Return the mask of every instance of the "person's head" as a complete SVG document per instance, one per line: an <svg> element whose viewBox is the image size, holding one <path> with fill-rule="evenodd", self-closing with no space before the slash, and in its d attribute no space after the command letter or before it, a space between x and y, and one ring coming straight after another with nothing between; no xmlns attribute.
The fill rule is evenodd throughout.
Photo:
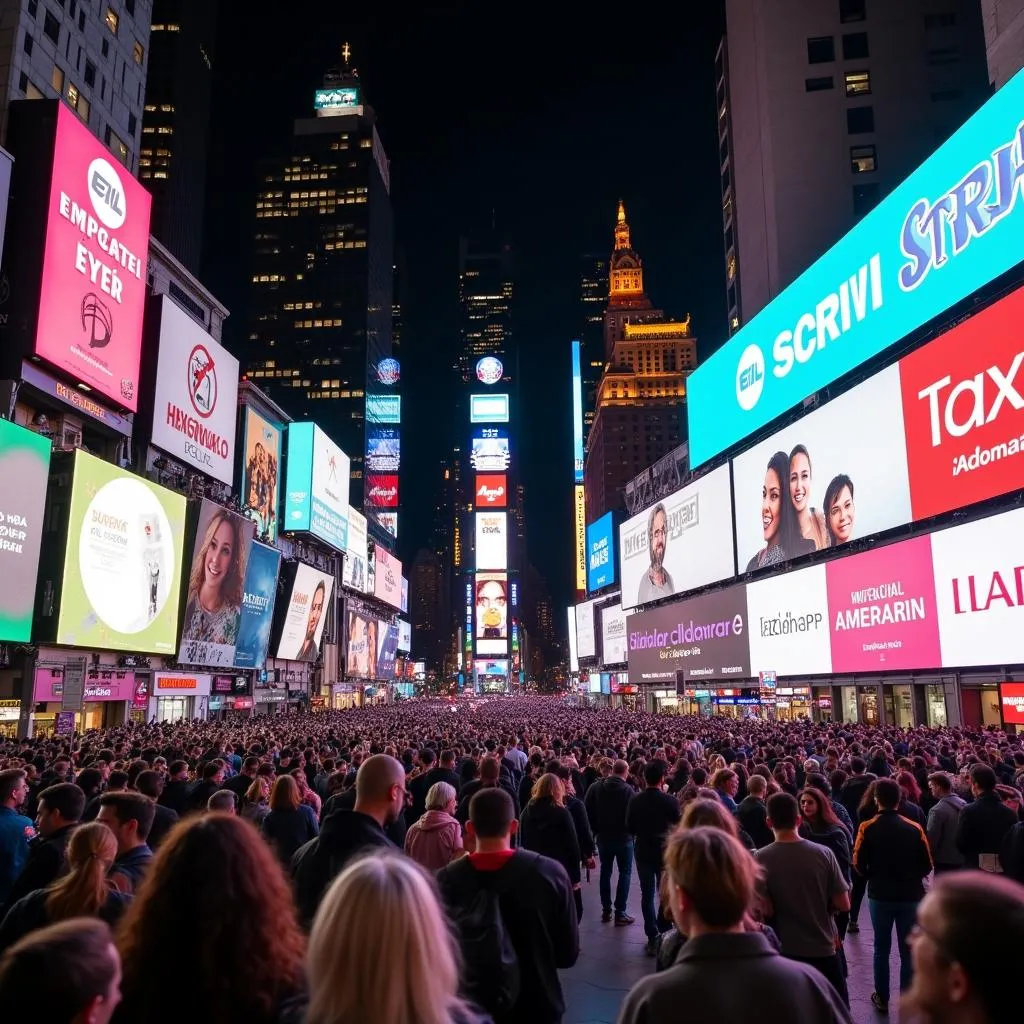
<svg viewBox="0 0 1024 1024"><path fill-rule="evenodd" d="M975 872L957 872L939 875L917 909L917 922L909 938L914 969L913 983L901 1001L910 1016L940 1024L960 1022L984 1022L988 1024L1009 1024L1020 1019L1017 975L1020 951L1024 946L1024 887L998 875Z"/></svg>
<svg viewBox="0 0 1024 1024"><path fill-rule="evenodd" d="M300 983L305 942L297 921L291 888L272 849L250 824L236 816L209 814L187 818L173 827L160 847L121 924L118 941L124 967L123 989L129 1020L143 1020L159 1006L161 1020L189 1020L200 1006L205 1020L271 1020L283 996L293 993ZM180 950L187 946L193 959L188 972L180 972ZM225 984L231 978L245 978L243 985Z"/></svg>
<svg viewBox="0 0 1024 1024"><path fill-rule="evenodd" d="M242 763L241 774L251 778L256 775L260 766L260 759L255 756L247 756Z"/></svg>
<svg viewBox="0 0 1024 1024"><path fill-rule="evenodd" d="M301 793L295 780L289 773L278 777L274 782L269 801L271 810L277 812L284 812L297 810L302 801Z"/></svg>
<svg viewBox="0 0 1024 1024"><path fill-rule="evenodd" d="M249 787L246 792L246 799L252 803L259 803L269 800L271 788L271 783L268 776L261 775L257 775Z"/></svg>
<svg viewBox="0 0 1024 1024"><path fill-rule="evenodd" d="M750 777L747 784L747 789L748 795L753 796L755 799L764 800L767 792L767 782L763 776L758 774Z"/></svg>
<svg viewBox="0 0 1024 1024"><path fill-rule="evenodd" d="M648 518L648 543L651 568L658 570L662 568L667 544L668 534L667 512L663 503L659 502L650 510Z"/></svg>
<svg viewBox="0 0 1024 1024"><path fill-rule="evenodd" d="M325 583L321 580L317 584L311 599L306 628L306 640L314 639L323 611L326 595Z"/></svg>
<svg viewBox="0 0 1024 1024"><path fill-rule="evenodd" d="M202 593L205 602L214 601L219 604L241 605L244 578L242 525L245 521L224 509L220 509L213 515L204 532L201 543L197 548L189 580L189 600Z"/></svg>
<svg viewBox="0 0 1024 1024"><path fill-rule="evenodd" d="M977 796L994 792L997 784L997 778L995 772L989 765L977 764L971 768L970 776L973 794Z"/></svg>
<svg viewBox="0 0 1024 1024"><path fill-rule="evenodd" d="M161 773L155 770L148 769L139 773L136 779L135 787L137 791L154 800L158 800L163 791L164 785L164 779Z"/></svg>
<svg viewBox="0 0 1024 1024"><path fill-rule="evenodd" d="M762 506L761 511L763 538L767 547L771 547L781 543L784 506L791 507L789 502L784 501L786 483L789 472L789 457L785 452L779 451L772 456L767 465L762 491Z"/></svg>
<svg viewBox="0 0 1024 1024"><path fill-rule="evenodd" d="M824 497L824 508L826 528L830 539L831 546L838 546L852 539L855 521L854 488L852 481L846 474L839 474L832 479L826 489Z"/></svg>
<svg viewBox="0 0 1024 1024"><path fill-rule="evenodd" d="M497 628L502 626L506 620L507 603L505 585L502 581L491 579L482 582L477 585L477 595L476 599L478 620L483 628Z"/></svg>
<svg viewBox="0 0 1024 1024"><path fill-rule="evenodd" d="M459 954L431 878L410 859L393 854L360 858L348 866L330 885L316 914L311 931L307 961L309 1002L306 1024L335 1024L366 1019L367 1007L373 1007L373 1018L383 1021L415 1021L425 1024L446 1024L465 1015L459 997ZM395 984L395 964L401 964L402 984Z"/></svg>
<svg viewBox="0 0 1024 1024"><path fill-rule="evenodd" d="M739 778L736 772L727 768L721 768L716 771L711 780L711 786L718 792L732 797L737 794L739 786Z"/></svg>
<svg viewBox="0 0 1024 1024"><path fill-rule="evenodd" d="M687 803L681 819L681 826L686 829L702 827L716 828L727 832L734 837L739 837L739 828L735 816L729 812L717 798L703 798L699 797Z"/></svg>
<svg viewBox="0 0 1024 1024"><path fill-rule="evenodd" d="M861 756L853 756L850 761L850 768L853 775L862 775L866 770L866 762Z"/></svg>
<svg viewBox="0 0 1024 1024"><path fill-rule="evenodd" d="M151 798L135 792L118 791L103 794L100 798L100 804L97 820L107 825L116 837L118 845L118 853L122 854L144 844L149 834L155 814L155 803Z"/></svg>
<svg viewBox="0 0 1024 1024"><path fill-rule="evenodd" d="M104 906L108 897L107 874L118 854L117 840L111 829L101 822L90 822L78 826L71 834L67 849L68 871L51 886L45 899L49 920L59 920L76 916L97 914Z"/></svg>
<svg viewBox="0 0 1024 1024"><path fill-rule="evenodd" d="M104 779L102 772L96 768L91 767L80 770L76 778L76 783L83 791L86 795L87 799L93 797L98 793L102 786Z"/></svg>
<svg viewBox="0 0 1024 1024"><path fill-rule="evenodd" d="M500 763L496 757L492 756L486 756L480 760L479 772L481 781L485 786L492 786L498 784L500 777Z"/></svg>
<svg viewBox="0 0 1024 1024"><path fill-rule="evenodd" d="M647 787L657 789L661 787L664 781L666 774L666 762L660 759L656 759L647 763L644 768L644 782Z"/></svg>
<svg viewBox="0 0 1024 1024"><path fill-rule="evenodd" d="M790 453L788 479L788 491L790 500L796 512L802 515L807 509L810 503L812 475L810 457L806 447L802 444L797 444Z"/></svg>
<svg viewBox="0 0 1024 1024"><path fill-rule="evenodd" d="M434 750L428 747L419 754L419 759L422 766L426 769L432 768L436 760L436 754Z"/></svg>
<svg viewBox="0 0 1024 1024"><path fill-rule="evenodd" d="M477 851L483 852L482 847L492 851L510 848L511 837L517 831L518 825L514 815L514 805L510 796L503 789L496 787L482 788L469 800L469 819L466 826L466 833L471 842L475 842Z"/></svg>
<svg viewBox="0 0 1024 1024"><path fill-rule="evenodd" d="M561 780L554 772L546 772L535 782L531 794L533 800L548 800L559 806L564 806L565 790Z"/></svg>
<svg viewBox="0 0 1024 1024"><path fill-rule="evenodd" d="M374 754L361 763L356 780L356 809L373 817L385 828L393 824L404 811L406 791L405 784L406 776L404 767L400 761L386 754Z"/></svg>
<svg viewBox="0 0 1024 1024"><path fill-rule="evenodd" d="M27 780L27 772L19 767L0 771L0 807L6 807L10 809L16 809L24 803L29 794L29 786Z"/></svg>
<svg viewBox="0 0 1024 1024"><path fill-rule="evenodd" d="M184 781L188 779L189 766L187 761L179 759L171 762L169 766L169 772L171 780L176 781Z"/></svg>
<svg viewBox="0 0 1024 1024"><path fill-rule="evenodd" d="M425 806L427 810L445 811L450 814L454 814L457 803L457 794L455 788L450 784L442 781L434 784L428 789Z"/></svg>
<svg viewBox="0 0 1024 1024"><path fill-rule="evenodd" d="M220 785L223 783L226 772L226 763L219 758L215 758L203 765L202 778L204 782L210 782Z"/></svg>
<svg viewBox="0 0 1024 1024"><path fill-rule="evenodd" d="M902 796L902 792L897 782L889 778L881 778L876 782L874 796L876 806L881 810L897 810Z"/></svg>
<svg viewBox="0 0 1024 1024"><path fill-rule="evenodd" d="M235 793L229 790L218 790L210 796L207 802L207 811L213 813L224 813L233 815L237 813L237 798Z"/></svg>
<svg viewBox="0 0 1024 1024"><path fill-rule="evenodd" d="M767 823L776 835L781 832L792 832L798 828L800 821L798 802L794 796L787 792L778 792L767 799Z"/></svg>
<svg viewBox="0 0 1024 1024"><path fill-rule="evenodd" d="M612 766L612 772L614 776L624 779L629 775L629 765L624 759L616 759Z"/></svg>
<svg viewBox="0 0 1024 1024"><path fill-rule="evenodd" d="M49 838L61 830L80 821L86 802L85 794L80 787L73 783L59 783L44 790L39 794L36 824L39 834L45 838Z"/></svg>
<svg viewBox="0 0 1024 1024"><path fill-rule="evenodd" d="M441 752L440 759L440 765L443 769L450 770L454 768L456 761L456 756L454 751L450 749L446 749Z"/></svg>
<svg viewBox="0 0 1024 1024"><path fill-rule="evenodd" d="M827 797L818 789L808 785L799 795L799 810L802 819L815 826L839 824L838 818Z"/></svg>
<svg viewBox="0 0 1024 1024"><path fill-rule="evenodd" d="M120 1000L121 964L109 926L99 919L82 917L56 923L32 932L11 946L0 958L0 1019L8 1021L45 1021L49 1024L107 1024Z"/></svg>

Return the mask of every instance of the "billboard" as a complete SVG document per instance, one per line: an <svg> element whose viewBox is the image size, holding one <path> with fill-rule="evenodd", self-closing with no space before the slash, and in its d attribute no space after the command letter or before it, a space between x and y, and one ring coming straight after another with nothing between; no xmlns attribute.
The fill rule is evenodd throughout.
<svg viewBox="0 0 1024 1024"><path fill-rule="evenodd" d="M262 668L265 662L270 640L281 555L276 549L258 542L253 542L249 556L242 599L242 611L235 650L234 668Z"/></svg>
<svg viewBox="0 0 1024 1024"><path fill-rule="evenodd" d="M1024 684L1003 682L999 686L1001 715L1003 722L1009 724L1024 725Z"/></svg>
<svg viewBox="0 0 1024 1024"><path fill-rule="evenodd" d="M367 571L367 519L361 512L350 506L348 512L348 533L342 572L342 585L366 594L370 590Z"/></svg>
<svg viewBox="0 0 1024 1024"><path fill-rule="evenodd" d="M346 677L372 680L384 677L378 670L379 637L387 632L387 624L364 612L349 608L347 619Z"/></svg>
<svg viewBox="0 0 1024 1024"><path fill-rule="evenodd" d="M390 512L373 509L371 513L373 519L392 537L397 538L398 526L398 516L397 512Z"/></svg>
<svg viewBox="0 0 1024 1024"><path fill-rule="evenodd" d="M332 87L317 89L314 96L314 109L318 112L350 110L359 106L359 91L357 87Z"/></svg>
<svg viewBox="0 0 1024 1024"><path fill-rule="evenodd" d="M377 508L396 508L398 504L398 494L399 476L391 474L384 474L368 473L366 477L364 506L368 505Z"/></svg>
<svg viewBox="0 0 1024 1024"><path fill-rule="evenodd" d="M475 504L477 508L507 508L507 494L508 486L506 474L478 474L475 479Z"/></svg>
<svg viewBox="0 0 1024 1024"><path fill-rule="evenodd" d="M620 567L623 608L632 608L731 577L735 574L732 531L732 499L728 466L722 466L624 523L619 530Z"/></svg>
<svg viewBox="0 0 1024 1024"><path fill-rule="evenodd" d="M366 402L366 419L368 423L379 424L401 424L401 396L392 394L369 394L365 396Z"/></svg>
<svg viewBox="0 0 1024 1024"><path fill-rule="evenodd" d="M631 615L627 620L629 682L634 683L675 683L677 671L682 671L686 680L703 681L711 679L748 678L750 674L747 623L746 587L735 586L703 596Z"/></svg>
<svg viewBox="0 0 1024 1024"><path fill-rule="evenodd" d="M1020 262L1018 239L1024 222L1017 173L1024 158L1024 146L1019 131L1024 100L1024 72L1019 72L930 157L827 252L691 374L688 384L687 402L691 464L697 467L925 324Z"/></svg>
<svg viewBox="0 0 1024 1024"><path fill-rule="evenodd" d="M574 483L581 486L584 482L585 457L584 452L583 419L582 379L581 366L581 344L579 340L573 340L571 349L572 369L572 404L573 426Z"/></svg>
<svg viewBox="0 0 1024 1024"><path fill-rule="evenodd" d="M112 155L70 108L57 102L53 166L51 174L38 316L34 353L130 411L137 411L143 316L146 297L151 196L123 166L115 166Z"/></svg>
<svg viewBox="0 0 1024 1024"><path fill-rule="evenodd" d="M613 665L627 663L626 614L619 603L600 609L602 641L602 665Z"/></svg>
<svg viewBox="0 0 1024 1024"><path fill-rule="evenodd" d="M228 667L233 665L241 619L247 569L255 526L251 520L228 510L207 499L203 499L200 506L189 571L179 659L183 663Z"/></svg>
<svg viewBox="0 0 1024 1024"><path fill-rule="evenodd" d="M346 548L350 468L350 458L314 423L290 423L287 433L287 448L288 456L285 494L284 529L289 531L307 532L340 551Z"/></svg>
<svg viewBox="0 0 1024 1024"><path fill-rule="evenodd" d="M0 579L4 580L0 592L0 641L28 642L31 638L35 593L51 452L51 439L0 418L0 479L6 483L0 505Z"/></svg>
<svg viewBox="0 0 1024 1024"><path fill-rule="evenodd" d="M576 614L574 606L569 606L567 610L568 624L568 630L567 637L568 641L569 663L569 668L570 672L574 673L579 671L579 666L577 648L576 623Z"/></svg>
<svg viewBox="0 0 1024 1024"><path fill-rule="evenodd" d="M72 646L168 655L177 650L179 598L186 511L186 498L78 449L74 454L74 466L56 643Z"/></svg>
<svg viewBox="0 0 1024 1024"><path fill-rule="evenodd" d="M507 526L507 512L476 512L475 517L475 540L476 568L482 570L504 570L508 569Z"/></svg>
<svg viewBox="0 0 1024 1024"><path fill-rule="evenodd" d="M586 527L587 588L590 593L616 582L614 531L613 514L609 512Z"/></svg>
<svg viewBox="0 0 1024 1024"><path fill-rule="evenodd" d="M333 577L305 563L298 562L284 614L281 635L276 654L277 658L296 661L314 662L318 659L334 582Z"/></svg>
<svg viewBox="0 0 1024 1024"><path fill-rule="evenodd" d="M407 653L411 650L411 623L405 620L399 619L397 626L398 634L397 649Z"/></svg>
<svg viewBox="0 0 1024 1024"><path fill-rule="evenodd" d="M574 539L576 570L576 591L582 594L586 592L587 580L585 489L583 485L574 485Z"/></svg>
<svg viewBox="0 0 1024 1024"><path fill-rule="evenodd" d="M508 423L510 418L510 396L506 393L470 394L470 423Z"/></svg>
<svg viewBox="0 0 1024 1024"><path fill-rule="evenodd" d="M486 356L477 361L475 372L478 380L487 386L491 386L497 383L502 379L504 372L503 364L497 357L491 356Z"/></svg>
<svg viewBox="0 0 1024 1024"><path fill-rule="evenodd" d="M508 587L507 574L503 572L477 572L475 578L475 618L476 624L475 635L478 640L491 639L506 641L508 636Z"/></svg>
<svg viewBox="0 0 1024 1024"><path fill-rule="evenodd" d="M272 544L276 542L278 531L278 507L280 487L281 442L282 428L266 419L249 405L243 410L243 455L241 480L239 492L247 514L255 522L257 534Z"/></svg>
<svg viewBox="0 0 1024 1024"><path fill-rule="evenodd" d="M750 571L824 548L834 547L911 521L911 509L899 371L892 365L855 388L767 438L733 460L733 484L735 495L736 546L740 567Z"/></svg>
<svg viewBox="0 0 1024 1024"><path fill-rule="evenodd" d="M187 465L232 487L235 479L235 418L238 412L238 361L165 294L160 301L160 345L153 398L153 444Z"/></svg>
<svg viewBox="0 0 1024 1024"><path fill-rule="evenodd" d="M366 469L368 472L397 474L400 467L401 446L399 429L392 427L368 427L367 432Z"/></svg>
<svg viewBox="0 0 1024 1024"><path fill-rule="evenodd" d="M401 593L402 563L380 545L374 545L374 582L373 593L375 597L397 609L401 610Z"/></svg>
<svg viewBox="0 0 1024 1024"><path fill-rule="evenodd" d="M506 432L495 428L483 428L471 439L471 465L476 473L505 473L511 464L509 440Z"/></svg>
<svg viewBox="0 0 1024 1024"><path fill-rule="evenodd" d="M579 658L591 658L596 656L595 609L594 602L590 601L576 605L576 627L577 653Z"/></svg>

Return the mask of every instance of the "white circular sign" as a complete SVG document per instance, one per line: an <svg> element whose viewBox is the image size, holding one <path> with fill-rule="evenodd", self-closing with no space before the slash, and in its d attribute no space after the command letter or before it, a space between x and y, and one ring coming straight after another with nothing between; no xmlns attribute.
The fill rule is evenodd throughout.
<svg viewBox="0 0 1024 1024"><path fill-rule="evenodd" d="M503 365L499 359L493 356L486 356L479 360L476 366L476 374L479 380L486 385L492 385L497 383L502 379L503 373Z"/></svg>
<svg viewBox="0 0 1024 1024"><path fill-rule="evenodd" d="M760 399L764 386L765 364L764 356L759 346L751 343L744 351L738 364L735 384L737 402L744 411L751 411Z"/></svg>
<svg viewBox="0 0 1024 1024"><path fill-rule="evenodd" d="M126 197L119 173L110 162L103 158L96 158L89 165L87 175L87 187L92 204L98 218L103 225L112 230L120 229L125 222L127 208Z"/></svg>

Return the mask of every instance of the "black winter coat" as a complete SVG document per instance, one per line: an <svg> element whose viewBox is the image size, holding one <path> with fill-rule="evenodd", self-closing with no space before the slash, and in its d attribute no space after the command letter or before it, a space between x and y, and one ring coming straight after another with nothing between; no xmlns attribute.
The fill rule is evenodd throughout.
<svg viewBox="0 0 1024 1024"><path fill-rule="evenodd" d="M562 865L574 886L581 882L581 856L578 838L571 814L567 809L556 804L549 798L536 798L531 800L523 810L520 821L519 832L522 847L548 857Z"/></svg>

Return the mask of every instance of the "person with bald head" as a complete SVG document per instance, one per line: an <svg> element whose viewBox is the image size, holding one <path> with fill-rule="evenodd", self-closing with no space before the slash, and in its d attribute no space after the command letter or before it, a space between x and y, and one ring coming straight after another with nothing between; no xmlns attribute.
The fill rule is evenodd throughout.
<svg viewBox="0 0 1024 1024"><path fill-rule="evenodd" d="M292 861L292 873L300 916L305 928L309 928L322 898L333 879L359 854L374 848L396 848L385 832L403 813L406 795L406 773L401 762L386 754L375 754L362 762L356 777L354 807L350 809L340 807L332 810L324 817L319 836L297 850Z"/></svg>

